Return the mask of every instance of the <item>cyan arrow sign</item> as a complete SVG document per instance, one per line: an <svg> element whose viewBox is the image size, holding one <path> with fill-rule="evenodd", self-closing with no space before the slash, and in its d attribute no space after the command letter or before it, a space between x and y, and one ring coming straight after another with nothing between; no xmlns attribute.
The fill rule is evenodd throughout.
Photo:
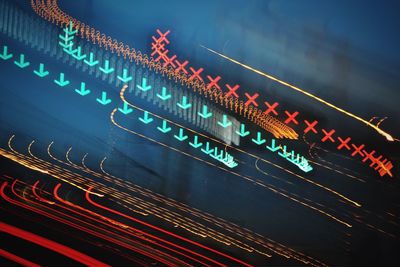
<svg viewBox="0 0 400 267"><path fill-rule="evenodd" d="M183 134L183 130L181 127L179 130L179 135L174 135L174 137L178 140L182 142L183 141L187 139L188 137L188 136Z"/></svg>
<svg viewBox="0 0 400 267"><path fill-rule="evenodd" d="M89 94L90 92L90 90L85 88L87 87L86 86L84 82L81 82L81 86L79 90L77 89L75 89L75 93L76 92L82 96L85 96Z"/></svg>
<svg viewBox="0 0 400 267"><path fill-rule="evenodd" d="M182 103L177 103L177 106L183 109L187 109L191 107L192 106L191 104L187 102L187 98L186 96L182 96Z"/></svg>
<svg viewBox="0 0 400 267"><path fill-rule="evenodd" d="M62 87L63 87L69 84L70 82L67 80L65 80L64 75L64 73L60 73L59 78L59 80L54 80L55 83Z"/></svg>
<svg viewBox="0 0 400 267"><path fill-rule="evenodd" d="M232 121L231 123L227 118L227 114L226 116L224 113L222 122L218 121L218 124L224 128L225 128L232 125Z"/></svg>
<svg viewBox="0 0 400 267"><path fill-rule="evenodd" d="M266 142L266 140L261 138L261 133L259 132L257 132L257 139L252 139L252 141L258 145L260 145Z"/></svg>
<svg viewBox="0 0 400 267"><path fill-rule="evenodd" d="M167 94L167 90L166 87L162 87L162 91L160 96L160 94L157 94L157 98L158 97L164 101L170 98L171 98L171 94Z"/></svg>
<svg viewBox="0 0 400 267"><path fill-rule="evenodd" d="M198 136L196 135L195 134L193 143L191 142L189 142L190 145L195 148L198 148L202 146L202 143L200 142L198 142Z"/></svg>
<svg viewBox="0 0 400 267"><path fill-rule="evenodd" d="M141 117L139 117L139 120L146 124L148 124L152 122L153 120L153 118L149 118L149 113L146 111L144 111L143 118Z"/></svg>
<svg viewBox="0 0 400 267"><path fill-rule="evenodd" d="M42 63L40 63L39 68L39 70L34 70L33 72L37 75L42 78L48 75L49 75L49 71L45 71L44 68L44 64Z"/></svg>
<svg viewBox="0 0 400 267"><path fill-rule="evenodd" d="M243 124L242 123L240 127L240 131L241 132L237 131L236 132L239 136L244 137L250 134L250 133L249 131L245 131L245 125Z"/></svg>
<svg viewBox="0 0 400 267"><path fill-rule="evenodd" d="M89 60L84 59L86 60L83 61L88 65L92 67L93 66L97 65L99 62L98 60L94 60L94 55L91 51L89 55Z"/></svg>
<svg viewBox="0 0 400 267"><path fill-rule="evenodd" d="M157 127L158 130L164 133L166 133L170 131L171 131L171 127L167 127L167 121L165 120L163 120L162 127Z"/></svg>
<svg viewBox="0 0 400 267"><path fill-rule="evenodd" d="M201 151L207 154L211 154L214 150L215 149L210 149L210 145L209 142L206 142L206 146L204 150L202 147Z"/></svg>
<svg viewBox="0 0 400 267"><path fill-rule="evenodd" d="M0 58L4 59L2 60L7 60L13 57L13 55L12 54L8 54L8 48L5 44L5 46L3 46L3 52L4 53L0 54Z"/></svg>
<svg viewBox="0 0 400 267"><path fill-rule="evenodd" d="M204 118L205 119L206 119L212 116L212 114L210 111L208 114L207 109L208 109L206 105L203 105L202 113L198 112L198 115Z"/></svg>
<svg viewBox="0 0 400 267"><path fill-rule="evenodd" d="M113 72L114 70L114 68L110 68L109 65L109 60L105 60L104 65L104 69L103 67L99 67L99 70L106 74L109 74Z"/></svg>
<svg viewBox="0 0 400 267"><path fill-rule="evenodd" d="M120 108L117 109L122 113L126 115L134 111L132 110L134 109L129 108L128 104L126 103L128 102L123 102L123 107L122 109Z"/></svg>
<svg viewBox="0 0 400 267"><path fill-rule="evenodd" d="M142 82L141 85L137 85L137 88L141 90L142 91L147 91L151 89L152 87L149 85L147 85L147 80L146 78L142 78Z"/></svg>
<svg viewBox="0 0 400 267"><path fill-rule="evenodd" d="M102 96L100 100L100 98L96 98L96 101L103 105L106 105L111 103L112 101L111 99L107 99L107 94L104 90L102 93Z"/></svg>
<svg viewBox="0 0 400 267"><path fill-rule="evenodd" d="M276 142L275 139L272 139L271 142L271 146L266 146L266 148L273 152L275 152L281 148L278 146L276 146Z"/></svg>
<svg viewBox="0 0 400 267"><path fill-rule="evenodd" d="M24 54L20 54L20 60L18 61L14 61L14 64L21 68L24 68L30 65L30 63L25 61L25 57Z"/></svg>
<svg viewBox="0 0 400 267"><path fill-rule="evenodd" d="M124 83L127 83L133 79L131 75L130 77L128 74L128 70L124 68L123 70L123 74L121 78L121 76L118 76L116 77Z"/></svg>

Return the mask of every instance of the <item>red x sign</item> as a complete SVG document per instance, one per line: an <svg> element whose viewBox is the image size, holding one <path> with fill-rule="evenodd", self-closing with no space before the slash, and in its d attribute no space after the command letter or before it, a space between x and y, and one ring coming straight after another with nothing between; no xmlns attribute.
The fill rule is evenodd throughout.
<svg viewBox="0 0 400 267"><path fill-rule="evenodd" d="M308 133L310 130L316 134L319 132L315 129L316 124L318 124L318 121L315 120L311 123L310 123L306 120L304 120L305 124L307 124L307 128L304 131L304 133Z"/></svg>
<svg viewBox="0 0 400 267"><path fill-rule="evenodd" d="M236 92L239 88L240 86L239 85L235 85L234 87L229 86L231 85L226 84L227 89L228 87L229 92L227 92L225 96L228 97L232 95L234 95L237 99L239 96Z"/></svg>
<svg viewBox="0 0 400 267"><path fill-rule="evenodd" d="M278 108L279 104L280 103L276 102L271 105L267 102L266 101L264 102L267 107L268 107L264 112L265 114L269 114L271 111L274 115L278 115L278 111L277 113L276 108L277 106Z"/></svg>
<svg viewBox="0 0 400 267"><path fill-rule="evenodd" d="M252 96L250 96L246 91L245 95L248 99L245 104L245 106L247 106L251 104L252 104L257 107L258 107L258 103L254 100L260 95L257 93L256 93Z"/></svg>
<svg viewBox="0 0 400 267"><path fill-rule="evenodd" d="M211 76L207 75L207 77L210 81L210 82L207 87L208 90L212 88L214 86L220 90L221 90L220 86L218 85L218 81L222 78L219 76L217 76L214 80Z"/></svg>

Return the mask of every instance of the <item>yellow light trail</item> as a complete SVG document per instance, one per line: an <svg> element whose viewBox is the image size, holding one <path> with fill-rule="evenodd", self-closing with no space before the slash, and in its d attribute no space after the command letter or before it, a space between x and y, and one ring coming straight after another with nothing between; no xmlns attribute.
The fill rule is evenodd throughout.
<svg viewBox="0 0 400 267"><path fill-rule="evenodd" d="M324 100L319 97L312 94L296 86L286 82L268 74L261 71L253 68L236 60L229 57L207 47L199 45L210 52L230 61L243 67L265 77L299 92L320 102L346 115L363 123L372 128L380 134L384 136L388 141L399 141L399 139L393 137L388 133L381 129L379 127L360 117L335 105Z"/></svg>

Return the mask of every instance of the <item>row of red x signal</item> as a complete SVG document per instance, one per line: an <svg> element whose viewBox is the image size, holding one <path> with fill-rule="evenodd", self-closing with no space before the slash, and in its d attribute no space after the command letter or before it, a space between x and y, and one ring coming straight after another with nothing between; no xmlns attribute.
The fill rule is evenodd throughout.
<svg viewBox="0 0 400 267"><path fill-rule="evenodd" d="M188 59L182 62L179 62L176 55L168 56L169 51L165 46L171 43L166 36L170 33L170 29L163 34L158 28L157 30L158 37L152 36L152 42L151 47L152 51L151 56L154 57L157 62L162 60L164 67L172 66L175 70L176 73L182 72L187 75L190 75L189 80L197 79L205 84L207 89L216 88L222 90L220 85L217 83L221 80L221 76L217 76L214 78L207 74L208 84L206 83L201 75L205 69L202 68L196 69L188 65L189 63ZM369 166L378 172L381 176L388 175L393 178L392 170L393 166L392 162L386 158L382 159L383 155L375 157L375 149L368 153L364 144L358 145L351 143L350 145L351 138L349 137L343 139L340 137L334 138L335 129L328 131L325 129L321 129L322 136L321 141L324 142L328 141L335 144L337 140L339 144L336 149L340 150L345 149L352 152L351 157L361 156L361 161L364 163L370 162ZM292 113L286 110L284 112L287 117L284 122L287 125L292 124L299 125L298 110ZM226 92L224 97L232 97L239 98L238 91L240 85L237 84L233 86L225 83ZM252 95L246 92L244 94L246 98L245 106L252 105L256 107L260 107L256 99L260 96L258 93L252 94ZM317 135L319 132L316 128L318 121L314 120L311 124L308 120L304 120L305 129L303 130L305 134L312 132ZM264 103L267 107L264 113L278 116L277 108L279 105L278 101L271 104L265 100Z"/></svg>

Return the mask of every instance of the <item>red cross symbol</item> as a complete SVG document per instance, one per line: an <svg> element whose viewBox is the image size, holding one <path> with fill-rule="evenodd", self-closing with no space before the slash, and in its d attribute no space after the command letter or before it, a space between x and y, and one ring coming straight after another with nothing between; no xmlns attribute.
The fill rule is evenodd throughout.
<svg viewBox="0 0 400 267"><path fill-rule="evenodd" d="M287 111L285 111L285 112L288 117L284 122L285 124L289 124L292 120L296 125L298 125L298 121L294 118L300 113L297 111L295 111L295 112L291 114Z"/></svg>
<svg viewBox="0 0 400 267"><path fill-rule="evenodd" d="M159 53L159 52L164 50L165 49L164 46L166 44L152 43L152 50L154 50L151 54L151 56L153 56L157 53Z"/></svg>
<svg viewBox="0 0 400 267"><path fill-rule="evenodd" d="M175 71L176 73L180 73L178 72L182 71L186 74L188 74L188 72L185 68L185 66L190 62L186 60L186 61L181 64L178 60L175 60L175 62L178 66Z"/></svg>
<svg viewBox="0 0 400 267"><path fill-rule="evenodd" d="M350 146L349 148L348 144L351 139L352 138L348 137L344 140L340 137L338 137L338 141L339 140L341 144L336 148L339 150L340 150L344 147L348 150L350 150Z"/></svg>
<svg viewBox="0 0 400 267"><path fill-rule="evenodd" d="M165 59L165 62L163 66L164 67L169 66L167 65L171 65L174 69L176 67L174 63L173 62L177 56L175 55L174 55L170 58L167 57L169 56L165 56L164 61Z"/></svg>
<svg viewBox="0 0 400 267"><path fill-rule="evenodd" d="M382 163L381 167L378 172L379 172L380 176L382 177L387 174L391 177L393 177L392 173L391 172L392 167L393 169L393 165L390 161L388 162L384 165Z"/></svg>
<svg viewBox="0 0 400 267"><path fill-rule="evenodd" d="M232 95L234 95L237 99L239 96L236 92L239 88L240 86L239 85L235 85L234 87L229 86L231 85L226 84L227 89L228 87L229 92L227 92L225 96L228 97Z"/></svg>
<svg viewBox="0 0 400 267"><path fill-rule="evenodd" d="M267 110L264 111L265 114L269 114L271 111L274 115L278 115L278 113L275 109L278 105L279 107L279 103L277 102L276 102L271 105L267 102L266 101L264 102L267 107L268 107Z"/></svg>
<svg viewBox="0 0 400 267"><path fill-rule="evenodd" d="M379 160L376 161L377 165L374 169L377 170L387 162L387 161L386 157L383 161L379 161Z"/></svg>
<svg viewBox="0 0 400 267"><path fill-rule="evenodd" d="M323 142L324 142L329 139L333 144L335 141L332 137L332 136L335 132L335 130L333 129L329 132L328 132L324 129L322 129L322 132L326 135L320 140Z"/></svg>
<svg viewBox="0 0 400 267"><path fill-rule="evenodd" d="M314 129L315 125L319 122L315 120L311 123L310 123L306 120L303 121L307 124L307 128L304 131L304 133L308 133L310 130L314 132L316 135L318 132L315 128Z"/></svg>
<svg viewBox="0 0 400 267"><path fill-rule="evenodd" d="M372 166L377 165L378 167L379 169L379 167L378 162L379 164L381 157L382 159L382 155L380 155L380 156L376 158L372 157L371 161L372 161L370 165L368 166L370 167L374 167Z"/></svg>
<svg viewBox="0 0 400 267"><path fill-rule="evenodd" d="M160 35L159 39L158 39L160 43L164 42L164 41L168 44L170 43L166 36L170 33L170 30L168 30L164 33L163 33L158 29L156 30L159 35Z"/></svg>
<svg viewBox="0 0 400 267"><path fill-rule="evenodd" d="M248 99L245 104L245 106L247 106L251 104L252 104L257 107L258 107L258 103L254 100L260 95L257 93L256 93L252 96L250 96L246 91L245 95Z"/></svg>
<svg viewBox="0 0 400 267"><path fill-rule="evenodd" d="M194 78L198 78L199 80L203 81L202 76L201 78L200 73L205 69L201 68L199 68L196 72L191 66L190 69L193 73L193 74L188 80L190 81L194 79Z"/></svg>
<svg viewBox="0 0 400 267"><path fill-rule="evenodd" d="M354 152L350 155L354 157L355 155L359 154L363 157L364 156L362 152L360 151L366 146L363 144L358 147L356 145L352 144L353 149L354 147Z"/></svg>
<svg viewBox="0 0 400 267"><path fill-rule="evenodd" d="M374 159L373 155L374 155L376 151L374 150L369 153L365 150L363 150L364 156L365 156L363 160L362 161L362 162L366 162L368 159L372 161L370 162L374 162Z"/></svg>
<svg viewBox="0 0 400 267"><path fill-rule="evenodd" d="M159 56L154 60L157 62L161 59L164 59L162 60L166 61L165 58L168 58L167 54L169 51L170 50L166 50L163 52L158 52Z"/></svg>
<svg viewBox="0 0 400 267"><path fill-rule="evenodd" d="M221 89L219 85L218 86L218 81L222 78L219 76L217 76L214 80L211 76L207 75L207 77L210 81L210 82L207 87L208 90L212 88L214 86L218 88L220 91Z"/></svg>

